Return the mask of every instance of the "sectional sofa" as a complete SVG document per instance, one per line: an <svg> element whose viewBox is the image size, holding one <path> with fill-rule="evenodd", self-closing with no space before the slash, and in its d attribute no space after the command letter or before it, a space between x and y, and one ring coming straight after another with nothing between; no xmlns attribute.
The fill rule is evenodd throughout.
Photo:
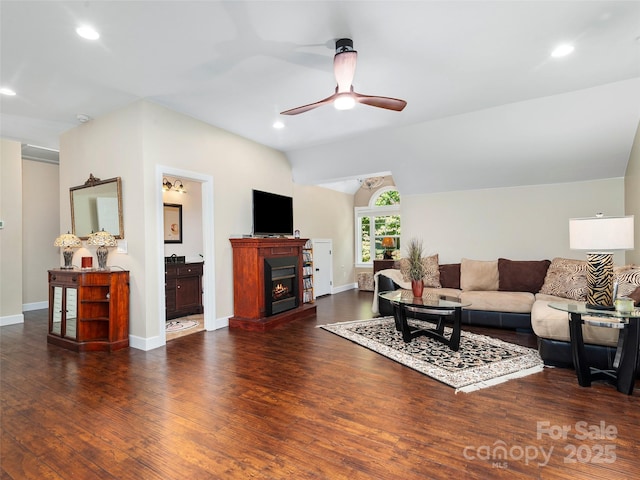
<svg viewBox="0 0 640 480"><path fill-rule="evenodd" d="M545 364L557 366L572 366L569 331L568 314L551 308L548 304L552 302L576 303L585 301L587 289L587 266L584 260L557 258L551 260L518 261L502 258L490 262L463 258L459 264L439 264L437 254L423 259L427 273L424 278L425 292L453 297L471 305L463 310L463 324L533 331L537 335L540 355ZM584 325L583 331L588 359L595 367L610 368L613 362L618 335L618 329L602 328ZM408 279L408 265L405 260L399 260L393 269L382 270L374 275L374 288L373 311L382 315L393 315L393 307L388 301L378 300L378 292L402 288L411 289ZM630 265L614 268L614 278L619 284L619 295L633 297L636 304L640 304L640 266Z"/></svg>

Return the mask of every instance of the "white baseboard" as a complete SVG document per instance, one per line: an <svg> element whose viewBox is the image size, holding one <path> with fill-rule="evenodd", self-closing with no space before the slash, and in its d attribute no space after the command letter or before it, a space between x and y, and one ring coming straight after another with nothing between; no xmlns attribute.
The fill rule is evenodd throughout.
<svg viewBox="0 0 640 480"><path fill-rule="evenodd" d="M205 326L207 331L212 331L224 328L227 328L229 325L229 318L231 317L222 317L224 318L219 318L214 320L214 323L213 328L209 328L206 324Z"/></svg>
<svg viewBox="0 0 640 480"><path fill-rule="evenodd" d="M11 325L24 323L24 316L23 314L19 314L17 315L13 315L0 317L0 327L3 326L7 326Z"/></svg>
<svg viewBox="0 0 640 480"><path fill-rule="evenodd" d="M132 335L129 335L129 347L145 351L153 350L153 349L165 346L165 342L158 336L147 338L140 337Z"/></svg>
<svg viewBox="0 0 640 480"><path fill-rule="evenodd" d="M23 312L44 309L48 309L48 301L42 301L40 302L36 302L24 304L23 303L22 308Z"/></svg>
<svg viewBox="0 0 640 480"><path fill-rule="evenodd" d="M346 284L338 287L332 288L332 292L330 293L334 294L344 292L352 289L356 289L358 288L358 284L356 283L352 283L354 284Z"/></svg>

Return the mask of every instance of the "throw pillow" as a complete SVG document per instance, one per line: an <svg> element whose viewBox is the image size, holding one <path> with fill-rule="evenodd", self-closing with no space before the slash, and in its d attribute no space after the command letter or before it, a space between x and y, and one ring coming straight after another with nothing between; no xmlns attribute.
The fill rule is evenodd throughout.
<svg viewBox="0 0 640 480"><path fill-rule="evenodd" d="M571 299L578 301L585 301L587 294L587 264L586 260L580 260L561 258L558 257L553 259L549 267L542 287L540 293Z"/></svg>
<svg viewBox="0 0 640 480"><path fill-rule="evenodd" d="M461 266L460 262L455 264L443 264L439 266L440 274L440 285L444 288L460 289L460 270Z"/></svg>
<svg viewBox="0 0 640 480"><path fill-rule="evenodd" d="M425 274L423 278L424 286L426 287L441 288L440 279L440 275L438 261L439 263L438 254L435 254L421 259L425 270ZM402 273L404 281L408 282L412 281L409 275L409 264L408 259L404 258L400 262L400 269Z"/></svg>
<svg viewBox="0 0 640 480"><path fill-rule="evenodd" d="M634 291L629 294L628 293L628 297L633 299L634 301L634 305L636 306L640 306L640 286L634 290Z"/></svg>
<svg viewBox="0 0 640 480"><path fill-rule="evenodd" d="M640 266L636 265L627 265L623 266L618 266L614 267L613 281L618 283L618 297L626 296L629 297L631 293L635 291L640 285Z"/></svg>
<svg viewBox="0 0 640 480"><path fill-rule="evenodd" d="M516 261L500 258L498 260L499 284L499 291L505 291L538 293L544 282L548 268L551 263L549 260L533 261Z"/></svg>
<svg viewBox="0 0 640 480"><path fill-rule="evenodd" d="M463 258L461 261L461 271L460 286L462 290L469 291L497 291L499 287L498 260L484 261L472 260Z"/></svg>

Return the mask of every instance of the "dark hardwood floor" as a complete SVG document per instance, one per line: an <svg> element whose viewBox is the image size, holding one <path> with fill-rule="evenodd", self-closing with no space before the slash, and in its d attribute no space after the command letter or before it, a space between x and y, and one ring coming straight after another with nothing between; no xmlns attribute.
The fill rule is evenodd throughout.
<svg viewBox="0 0 640 480"><path fill-rule="evenodd" d="M548 368L541 373L468 394L455 394L453 389L315 326L319 324L369 318L372 293L354 290L319 299L317 319L298 321L266 333L224 329L213 332L200 332L171 341L166 347L147 352L128 348L111 354L102 352L79 354L46 344L46 311L26 312L24 324L1 327L1 474L3 479L283 479L456 479L460 478L557 479L637 479L640 471L640 392L625 396L602 382L590 388L579 388L573 370ZM489 329L472 329L525 345L536 346L532 335Z"/></svg>

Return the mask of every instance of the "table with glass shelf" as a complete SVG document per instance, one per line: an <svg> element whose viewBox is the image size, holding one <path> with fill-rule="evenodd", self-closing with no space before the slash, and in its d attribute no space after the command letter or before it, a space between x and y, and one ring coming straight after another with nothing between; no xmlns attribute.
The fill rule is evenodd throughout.
<svg viewBox="0 0 640 480"><path fill-rule="evenodd" d="M587 308L584 304L574 303L549 303L549 307L569 313L569 327L572 353L572 357L579 385L585 387L591 386L591 381L604 380L615 385L618 391L631 395L634 389L640 346L639 324L640 320L640 309L624 312L613 310L596 310ZM587 364L582 329L583 324L604 328L614 328L620 330L613 367L611 370L602 370L591 367Z"/></svg>
<svg viewBox="0 0 640 480"><path fill-rule="evenodd" d="M414 297L412 291L402 290L379 292L379 297L390 301L394 308L394 315L396 330L402 333L404 342L408 343L414 338L421 336L429 336L445 344L452 350L457 351L459 347L461 332L461 312L462 308L470 305L470 303L460 303L458 299L434 294L426 293L421 297ZM435 328L424 329L407 323L407 319L412 313L420 314L420 320L424 319L435 324ZM452 323L452 333L448 339L444 334L444 326L446 321Z"/></svg>

